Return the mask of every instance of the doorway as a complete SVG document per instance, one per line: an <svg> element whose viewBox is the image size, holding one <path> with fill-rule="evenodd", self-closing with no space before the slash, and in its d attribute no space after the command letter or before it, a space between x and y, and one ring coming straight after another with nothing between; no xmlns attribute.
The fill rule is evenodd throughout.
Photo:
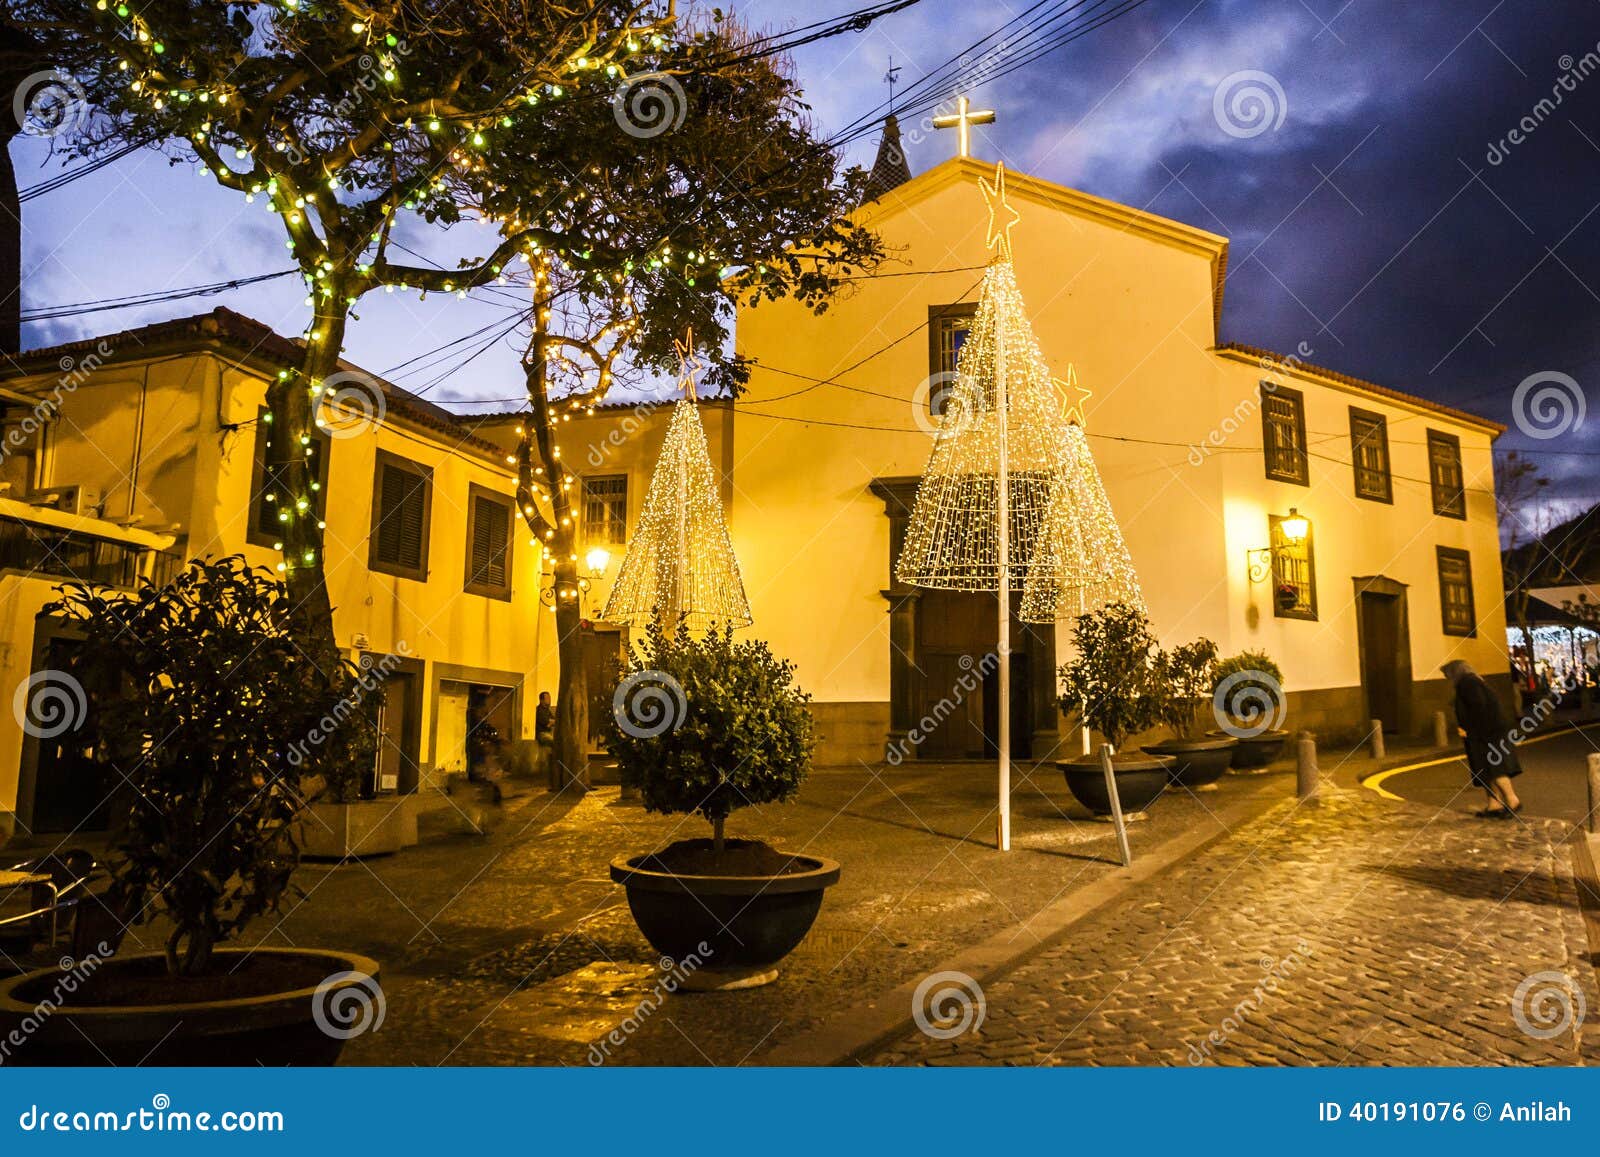
<svg viewBox="0 0 1600 1157"><path fill-rule="evenodd" d="M882 592L889 605L890 747L904 747L923 760L993 759L998 753L998 608L995 594L915 588L892 577L914 502L917 477L879 478L872 483L871 492L883 501L889 524L888 588ZM1059 711L1054 693L1055 633L1053 625L1037 626L1019 622L1020 591L1013 591L1011 607L1011 751L1014 759L1029 759L1049 752L1057 741Z"/></svg>
<svg viewBox="0 0 1600 1157"><path fill-rule="evenodd" d="M94 745L86 740L89 729L80 722L57 733L55 728L45 728L37 734L25 733L19 788L19 812L29 831L41 834L108 830L119 801L126 801L120 775L111 767L97 760ZM75 671L71 661L84 644L71 636L48 634L47 621L40 619L33 668L47 693L53 680L52 673ZM64 676L81 689L81 706L90 712L116 694L116 688L79 685L75 676Z"/></svg>
<svg viewBox="0 0 1600 1157"><path fill-rule="evenodd" d="M421 698L422 663L390 656L375 659L370 653L363 653L358 660L364 672L381 671L381 701L376 710L374 722L377 734L374 782L363 787L380 792L412 793L423 785L420 768Z"/></svg>
<svg viewBox="0 0 1600 1157"><path fill-rule="evenodd" d="M435 703L432 777L441 787L453 777L477 778L497 765L506 769L520 735L520 683L488 681L499 673L476 669L453 667L439 674Z"/></svg>
<svg viewBox="0 0 1600 1157"><path fill-rule="evenodd" d="M623 632L619 628L589 627L581 635L583 660L588 698L588 750L592 753L605 751L604 721L612 715L614 694L621 679L626 657Z"/></svg>
<svg viewBox="0 0 1600 1157"><path fill-rule="evenodd" d="M1398 733L1408 729L1410 712L1411 668L1406 590L1405 585L1380 575L1355 579L1361 675L1369 719L1380 720L1385 732Z"/></svg>

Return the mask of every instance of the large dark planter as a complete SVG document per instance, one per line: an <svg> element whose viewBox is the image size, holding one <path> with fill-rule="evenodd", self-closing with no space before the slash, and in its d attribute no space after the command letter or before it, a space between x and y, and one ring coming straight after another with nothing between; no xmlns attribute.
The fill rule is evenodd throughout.
<svg viewBox="0 0 1600 1157"><path fill-rule="evenodd" d="M116 1066L332 1066L347 1039L381 1023L383 1006L378 962L362 955L324 950L218 948L214 954L223 973L246 958L289 958L306 962L306 973L318 979L306 986L271 994L197 1002L111 1006L73 1006L71 992L114 970L148 969L163 958L158 954L119 955L90 968L86 961L70 973L51 968L0 980L0 1041L7 1045L5 1064ZM64 1002L51 1010L46 1002ZM69 991L67 977L77 977Z"/></svg>
<svg viewBox="0 0 1600 1157"><path fill-rule="evenodd" d="M684 988L706 990L746 987L769 982L777 976L774 966L804 939L820 910L825 889L839 881L839 863L821 856L793 855L806 869L791 874L750 876L679 874L640 866L650 855L615 858L610 867L611 878L625 887L630 910L641 932L654 948L675 963Z"/></svg>
<svg viewBox="0 0 1600 1157"><path fill-rule="evenodd" d="M1289 736L1287 730L1271 729L1256 735L1235 736L1237 744L1233 752L1231 767L1235 770L1254 771L1264 769L1279 756ZM1214 729L1206 734L1212 737L1226 737L1230 733Z"/></svg>
<svg viewBox="0 0 1600 1157"><path fill-rule="evenodd" d="M1169 785L1173 759L1159 756L1128 754L1116 754L1111 759L1122 811L1125 815L1145 811ZM1098 754L1090 754L1057 762L1074 797L1096 816L1110 816L1113 812Z"/></svg>
<svg viewBox="0 0 1600 1157"><path fill-rule="evenodd" d="M1169 771L1171 782L1189 789L1199 788L1214 784L1229 769L1237 740L1230 736L1190 739L1171 739L1160 743L1146 745L1141 749L1148 754L1173 758L1174 762Z"/></svg>

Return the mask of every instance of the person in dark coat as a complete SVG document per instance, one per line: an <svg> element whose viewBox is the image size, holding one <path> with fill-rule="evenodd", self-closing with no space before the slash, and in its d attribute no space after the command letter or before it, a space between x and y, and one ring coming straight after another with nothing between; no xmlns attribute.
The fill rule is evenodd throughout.
<svg viewBox="0 0 1600 1157"><path fill-rule="evenodd" d="M1485 791L1488 806L1474 814L1483 818L1509 818L1521 809L1521 802L1511 781L1522 772L1515 748L1516 729L1507 725L1500 701L1486 682L1465 661L1453 660L1440 668L1455 690L1455 713L1473 783Z"/></svg>

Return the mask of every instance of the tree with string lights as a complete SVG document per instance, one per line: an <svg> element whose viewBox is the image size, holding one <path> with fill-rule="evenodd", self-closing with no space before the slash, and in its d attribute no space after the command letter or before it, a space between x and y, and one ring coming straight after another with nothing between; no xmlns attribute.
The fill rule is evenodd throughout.
<svg viewBox="0 0 1600 1157"><path fill-rule="evenodd" d="M483 245L452 271L397 261L391 248L393 232L407 217L446 226L462 219L447 176L500 149L521 124L540 121L567 102L589 102L597 89L608 99L632 57L660 42L675 20L671 0L528 4L515 0L138 0L10 0L0 18L8 30L38 43L42 60L80 85L89 113L77 134L56 138L68 157L97 158L139 141L204 167L217 182L279 218L310 297L301 361L267 387L267 495L279 514L283 571L303 643L332 670L336 655L311 452L325 381L335 373L352 309L362 296L380 288L463 293L498 278L509 263L541 246L588 244L555 230L581 230L581 223L534 220ZM581 155L527 158L532 163L584 167Z"/></svg>
<svg viewBox="0 0 1600 1157"><path fill-rule="evenodd" d="M725 350L736 306L791 296L820 313L850 275L874 268L883 255L879 239L849 216L864 194L865 173L842 170L837 153L815 135L788 63L732 21L718 18L700 25L681 24L642 49L610 100L566 100L507 129L500 147L451 172L458 199L517 238L536 219L561 239L535 249L526 280L531 296L524 368L528 407L517 453L519 510L553 565L559 661L554 758L566 783L587 783L588 691L581 650L577 502L581 482L562 458L561 419L592 410L614 387L678 366L676 345L690 329L708 364L701 395L737 395L749 369ZM554 156L582 157L582 167L551 167L539 159Z"/></svg>

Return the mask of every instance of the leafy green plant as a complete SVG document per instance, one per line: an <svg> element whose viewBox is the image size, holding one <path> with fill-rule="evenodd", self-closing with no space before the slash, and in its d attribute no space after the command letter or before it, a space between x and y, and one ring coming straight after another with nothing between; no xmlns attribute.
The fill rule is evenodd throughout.
<svg viewBox="0 0 1600 1157"><path fill-rule="evenodd" d="M1119 752L1126 739L1158 723L1162 698L1159 673L1155 667L1156 642L1144 612L1122 603L1112 603L1097 611L1077 617L1073 630L1076 654L1073 660L1058 669L1061 685L1060 707L1069 717L1079 719L1098 732Z"/></svg>
<svg viewBox="0 0 1600 1157"><path fill-rule="evenodd" d="M1215 662L1212 671L1212 693L1216 710L1225 714L1238 715L1232 708L1235 704L1252 704L1252 713L1265 704L1273 715L1281 712L1284 700L1284 679L1281 669L1271 657L1262 651L1245 651Z"/></svg>
<svg viewBox="0 0 1600 1157"><path fill-rule="evenodd" d="M1218 648L1212 640L1201 638L1169 650L1157 651L1153 660L1158 696L1157 714L1160 721L1171 729L1175 738L1184 739L1194 737L1201 729L1202 713L1214 690L1213 670L1217 659Z"/></svg>
<svg viewBox="0 0 1600 1157"><path fill-rule="evenodd" d="M84 641L72 662L85 685L117 689L97 702L85 725L85 740L128 788L113 868L115 901L146 921L162 916L172 924L165 945L168 972L175 977L205 974L217 944L239 934L254 917L277 907L299 858L290 826L304 805L299 783L305 775L347 784L350 771L371 765L375 737L364 710L351 702L356 669L346 666L324 673L296 643L291 631L291 599L284 584L269 572L232 557L195 561L163 588L147 582L131 593L68 583L46 611L67 621Z"/></svg>
<svg viewBox="0 0 1600 1157"><path fill-rule="evenodd" d="M681 626L673 636L651 626L643 647L632 651L605 727L608 745L626 782L637 785L647 811L700 815L712 824L715 853L724 851L724 823L730 812L748 805L792 799L808 773L815 741L807 694L793 685L793 664L774 658L766 643L754 640L734 642L730 628L694 638Z"/></svg>

